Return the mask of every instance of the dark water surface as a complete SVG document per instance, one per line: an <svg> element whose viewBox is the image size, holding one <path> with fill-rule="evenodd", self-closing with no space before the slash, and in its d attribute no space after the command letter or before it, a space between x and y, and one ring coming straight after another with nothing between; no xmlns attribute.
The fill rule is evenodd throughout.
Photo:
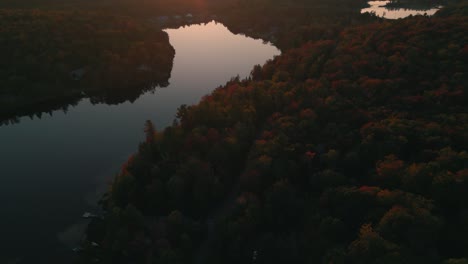
<svg viewBox="0 0 468 264"><path fill-rule="evenodd" d="M51 116L43 115L41 119L21 118L20 123L6 126L0 126L0 199L1 203L0 226L0 263L69 263L71 250L79 240L86 222L81 216L86 211L96 211L96 201L106 188L107 184L118 171L120 166L137 147L139 142L143 140L143 125L146 119L152 120L159 130L172 123L178 106L182 104L194 104L216 87L225 83L234 76L247 77L254 64L261 64L281 52L273 46L241 35L234 35L221 24L212 22L204 25L194 25L177 29L166 30L170 37L170 41L176 52L170 85L165 88L156 89L155 93L146 93L133 103L125 103L117 105L91 104L88 99L83 100L76 106L69 109L67 113L56 111Z"/></svg>

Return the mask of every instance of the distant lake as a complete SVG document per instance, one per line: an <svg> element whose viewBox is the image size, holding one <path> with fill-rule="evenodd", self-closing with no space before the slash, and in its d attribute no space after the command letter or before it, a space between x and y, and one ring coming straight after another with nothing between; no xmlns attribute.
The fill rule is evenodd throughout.
<svg viewBox="0 0 468 264"><path fill-rule="evenodd" d="M87 99L82 100L74 107L70 107L67 112L57 111L39 118L21 117L19 123L0 127L0 144L1 178L0 191L2 216L0 220L0 263L69 263L72 248L76 245L87 222L80 218L84 211L97 212L96 203L124 161L137 150L138 143L143 140L143 125L146 120L152 120L156 127L161 130L172 123L177 109L181 104L195 104L205 95L237 75L242 78L247 77L255 64L261 64L281 53L277 48L268 43L232 33L221 23L211 23L164 30L169 34L171 44L176 51L169 87L155 89L154 93L148 92L132 103L128 102L117 105L93 104Z"/></svg>
<svg viewBox="0 0 468 264"><path fill-rule="evenodd" d="M407 17L411 15L422 15L426 14L426 15L430 16L434 14L442 7L438 6L431 7L423 6L417 6L417 5L406 8L400 7L387 7L386 5L390 3L390 1L370 1L367 3L371 6L361 10L361 13L375 13L379 17L390 19L396 19L403 18Z"/></svg>

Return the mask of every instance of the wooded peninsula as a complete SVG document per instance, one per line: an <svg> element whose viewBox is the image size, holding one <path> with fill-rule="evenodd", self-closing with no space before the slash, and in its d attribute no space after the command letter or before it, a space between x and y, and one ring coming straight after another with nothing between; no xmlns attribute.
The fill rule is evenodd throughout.
<svg viewBox="0 0 468 264"><path fill-rule="evenodd" d="M466 1L444 1L445 6L433 16L411 16L405 19L387 20L371 14L358 14L367 1L333 0L329 1L281 0L179 1L119 1L108 11L91 12L87 1L71 1L82 8L72 11L50 0L50 5L39 4L33 9L14 7L14 2L3 4L9 9L0 9L0 95L3 118L8 118L25 104L52 97L68 96L89 97L94 101L115 103L135 99L144 91L168 83L175 53L161 27L152 24L151 9L157 16L192 13L205 19L215 17L233 32L270 40L284 52L263 65L256 65L247 79L234 78L202 99L197 105L180 105L173 124L158 132L151 120L143 124L145 140L123 166L100 203L105 214L92 220L74 263L236 264L243 263L353 263L360 264L421 263L468 264L468 6ZM106 8L108 0L95 3Z"/></svg>
<svg viewBox="0 0 468 264"><path fill-rule="evenodd" d="M101 263L421 263L468 263L468 211L465 203L468 199L468 157L467 72L468 46L466 6L446 7L434 17L415 17L394 21L356 17L354 24L348 27L329 19L327 25L336 24L331 30L313 23L281 34L292 36L284 54L252 70L250 78L243 80L235 79L208 95L197 105L180 107L174 124L159 132L149 120L145 125L146 140L122 168L102 203L106 211L103 220L92 221L87 237L101 246L95 248L88 242L79 264L98 258Z"/></svg>

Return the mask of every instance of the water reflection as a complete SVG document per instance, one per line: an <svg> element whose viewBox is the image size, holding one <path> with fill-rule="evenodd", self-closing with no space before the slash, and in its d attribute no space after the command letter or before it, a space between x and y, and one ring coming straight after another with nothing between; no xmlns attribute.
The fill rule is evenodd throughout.
<svg viewBox="0 0 468 264"><path fill-rule="evenodd" d="M362 9L360 13L373 13L377 16L389 19L398 19L407 17L411 15L426 15L430 16L436 13L441 7L439 6L433 7L435 6L429 6L421 4L414 4L410 6L401 4L395 4L390 1L369 1L368 3L370 7Z"/></svg>
<svg viewBox="0 0 468 264"><path fill-rule="evenodd" d="M140 79L152 80L147 83L142 83L138 85L131 86L125 85L104 85L99 87L99 89L91 89L68 95L59 95L54 98L38 101L33 101L30 103L24 103L24 100L17 96L11 95L3 95L3 98L8 97L9 103L12 107L2 106L0 114L0 126L3 124L12 124L19 123L22 116L28 116L32 119L35 117L40 119L43 114L47 114L52 115L55 111L60 110L66 114L70 106L76 106L84 98L88 98L92 104L97 104L101 103L110 104L120 104L126 102L134 102L143 94L147 92L154 92L157 87L167 87L169 84L169 80L173 66L173 55L172 58L166 60L167 62L159 64L157 69L152 69L152 72L145 73L139 72L140 75L145 74L149 76L139 76ZM14 107L16 102L22 107ZM123 75L119 78L125 78Z"/></svg>
<svg viewBox="0 0 468 264"><path fill-rule="evenodd" d="M202 97L234 76L247 77L255 64L261 64L281 52L274 46L243 36L233 34L221 24L212 22L207 24L166 30L176 53L169 86L145 93L132 103L127 101L118 105L94 104L88 99L84 99L69 107L66 113L62 111L54 111L51 115L43 115L41 119L24 117L19 119L20 123L0 127L0 158L2 170L1 175L0 200L4 201L0 223L0 247L9 250L0 254L0 264L18 258L23 258L22 263L69 263L70 248L83 226L80 217L84 211L94 211L96 193L105 189L106 185L131 153L135 152L139 143L143 138L143 123L149 119L160 129L172 123L177 107L182 104L194 104Z"/></svg>

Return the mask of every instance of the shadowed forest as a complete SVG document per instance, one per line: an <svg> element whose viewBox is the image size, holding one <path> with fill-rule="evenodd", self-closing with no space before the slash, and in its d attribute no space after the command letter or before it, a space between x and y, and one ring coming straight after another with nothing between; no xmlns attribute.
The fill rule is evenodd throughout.
<svg viewBox="0 0 468 264"><path fill-rule="evenodd" d="M135 100L143 92L158 86L167 86L172 68L172 62L175 52L170 44L166 33L128 18L98 13L59 11L21 10L0 10L0 48L0 54L2 58L0 65L0 101L2 110L0 120L23 114L32 114L38 110L51 111L55 104L64 106L83 97L90 97L93 102L119 103L128 100Z"/></svg>
<svg viewBox="0 0 468 264"><path fill-rule="evenodd" d="M273 263L426 263L463 264L468 263L468 63L468 5L463 1L444 1L445 6L433 16L416 16L392 21L359 12L368 2L343 0L319 1L292 0L172 1L68 1L51 1L23 4L4 1L0 10L0 86L1 118L7 119L19 114L23 106L48 99L89 97L95 102L117 103L135 100L142 93L157 86L167 85L175 52L161 26L152 23L154 16L192 13L201 22L214 17L233 32L270 41L282 50L282 54L262 65L255 65L247 79L234 78L202 99L198 104L179 106L173 125L158 131L150 120L142 124L145 140L123 166L100 202L105 214L92 220L73 263L153 263L163 264L202 263L206 264ZM413 4L418 1L404 1L388 5ZM173 25L191 24L188 20Z"/></svg>
<svg viewBox="0 0 468 264"><path fill-rule="evenodd" d="M106 212L104 220L96 220L90 225L89 238L103 247L88 247L81 263L96 257L106 263L299 263L466 263L468 243L468 212L466 207L468 182L467 123L467 20L463 9L447 9L434 17L417 17L394 22L384 21L341 28L316 34L307 33L320 26L301 27L298 31L283 33L295 35L289 48L280 56L262 66L254 67L250 79L233 80L206 97L197 106L180 106L175 124L158 132L150 121L145 124L146 140L122 168L103 203Z"/></svg>

